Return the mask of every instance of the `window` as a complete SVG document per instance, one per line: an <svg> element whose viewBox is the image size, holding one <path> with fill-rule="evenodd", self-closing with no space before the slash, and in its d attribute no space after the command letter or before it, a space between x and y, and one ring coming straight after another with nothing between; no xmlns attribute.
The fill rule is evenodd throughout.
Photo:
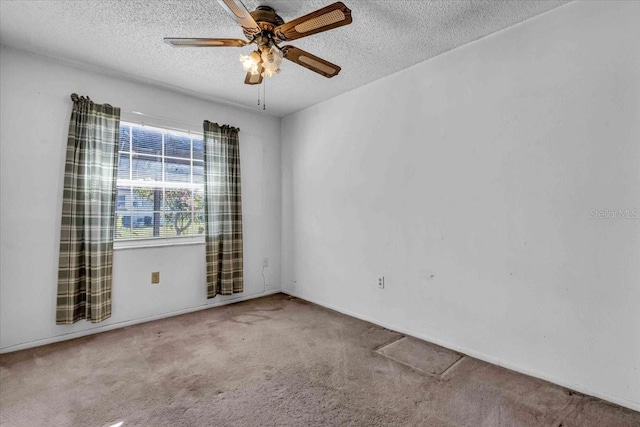
<svg viewBox="0 0 640 427"><path fill-rule="evenodd" d="M153 127L121 122L120 129L115 226L115 240L150 238L174 238L204 235L204 149L202 134L179 132Z"/></svg>

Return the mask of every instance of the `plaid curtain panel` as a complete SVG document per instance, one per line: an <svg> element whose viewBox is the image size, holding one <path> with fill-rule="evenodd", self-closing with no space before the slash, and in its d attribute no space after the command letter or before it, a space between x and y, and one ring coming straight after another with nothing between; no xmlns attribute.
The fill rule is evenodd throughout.
<svg viewBox="0 0 640 427"><path fill-rule="evenodd" d="M90 99L73 94L71 98L74 102L70 121L66 155L60 243L56 319L56 324L70 324L82 319L99 322L111 317L112 262L116 187L116 177L120 114L120 109L106 104L102 105L94 104Z"/></svg>
<svg viewBox="0 0 640 427"><path fill-rule="evenodd" d="M205 166L205 213L207 298L213 298L218 294L227 295L243 292L243 244L242 219L241 177L238 129L226 125L220 126L205 120L204 124Z"/></svg>

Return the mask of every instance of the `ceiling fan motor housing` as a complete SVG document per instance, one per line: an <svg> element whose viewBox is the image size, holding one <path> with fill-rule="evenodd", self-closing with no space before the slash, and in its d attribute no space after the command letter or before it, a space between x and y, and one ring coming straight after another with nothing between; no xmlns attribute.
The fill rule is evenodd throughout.
<svg viewBox="0 0 640 427"><path fill-rule="evenodd" d="M267 38L278 42L281 40L276 40L273 31L275 27L284 24L284 20L277 14L274 9L268 6L261 5L255 10L250 13L262 31L260 34L252 34L247 31L243 31L248 40L251 42L257 41L259 46L262 41L260 38Z"/></svg>

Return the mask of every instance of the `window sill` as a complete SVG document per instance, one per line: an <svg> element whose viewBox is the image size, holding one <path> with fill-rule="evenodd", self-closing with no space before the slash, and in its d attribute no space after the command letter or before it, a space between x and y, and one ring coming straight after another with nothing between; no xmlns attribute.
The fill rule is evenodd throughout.
<svg viewBox="0 0 640 427"><path fill-rule="evenodd" d="M194 245L205 245L205 237L197 236L195 237L153 238L145 239L131 239L114 241L114 250L122 250L148 248L167 247L177 246Z"/></svg>

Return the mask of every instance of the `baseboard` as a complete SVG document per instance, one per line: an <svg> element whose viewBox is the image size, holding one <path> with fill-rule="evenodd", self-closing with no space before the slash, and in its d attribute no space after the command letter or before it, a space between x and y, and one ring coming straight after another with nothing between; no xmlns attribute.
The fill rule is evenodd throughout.
<svg viewBox="0 0 640 427"><path fill-rule="evenodd" d="M265 291L265 292L228 299L214 303L183 309L146 317L110 324L89 329L37 340L22 343L0 348L0 354L8 353L49 344L78 338L138 324L203 310L257 298L278 293L282 293L280 289Z"/></svg>
<svg viewBox="0 0 640 427"><path fill-rule="evenodd" d="M525 375L544 380L562 387L587 395L591 396L640 412L640 402L636 402L604 393L592 390L587 387L576 384L568 384L563 381L546 374L521 367L517 364L458 345L454 345L448 342L411 331L405 329L392 324L385 323L373 318L341 308L313 298L309 298L286 289L281 289L282 293L295 297L338 312L397 332L417 338L472 357Z"/></svg>

